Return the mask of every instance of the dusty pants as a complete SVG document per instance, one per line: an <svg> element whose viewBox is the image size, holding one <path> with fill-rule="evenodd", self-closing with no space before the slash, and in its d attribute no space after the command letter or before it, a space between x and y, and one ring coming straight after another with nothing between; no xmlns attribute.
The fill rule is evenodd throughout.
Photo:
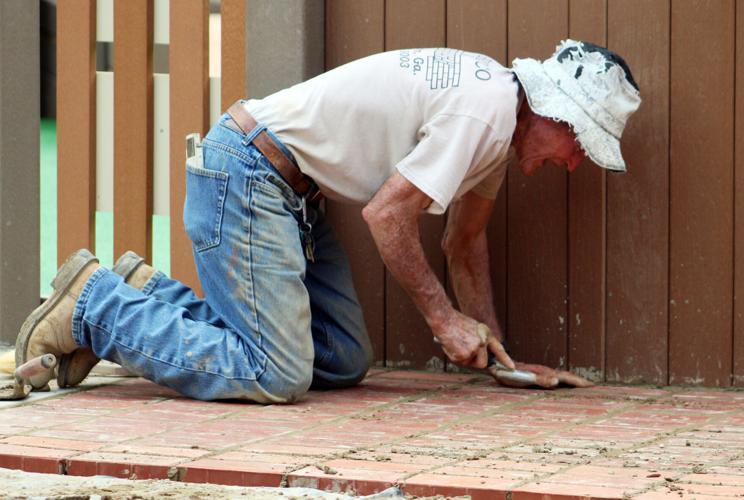
<svg viewBox="0 0 744 500"><path fill-rule="evenodd" d="M225 114L204 139L196 159L187 163L187 194L183 220L192 244L205 299L198 299L189 288L157 271L141 291L126 285L118 275L101 267L90 277L79 297L73 319L73 336L78 344L91 347L99 357L116 362L135 373L197 399L243 398L265 403L293 401L311 386L328 388L354 385L364 377L371 359L371 348L346 257L322 211L305 204L250 141L257 131L243 135L223 125L228 118ZM315 261L306 260L304 248L308 235L313 239ZM308 232L304 242L300 231Z"/></svg>

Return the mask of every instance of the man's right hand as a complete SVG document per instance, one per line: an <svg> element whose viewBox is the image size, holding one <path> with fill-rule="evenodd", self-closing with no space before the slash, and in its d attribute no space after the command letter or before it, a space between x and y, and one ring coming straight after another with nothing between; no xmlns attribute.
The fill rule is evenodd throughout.
<svg viewBox="0 0 744 500"><path fill-rule="evenodd" d="M495 336L493 336L487 326L453 309L441 326L433 328L433 333L441 344L443 350L449 359L456 364L478 368L486 368L488 360L488 351L492 352L498 360L505 366L513 369L515 365Z"/></svg>
<svg viewBox="0 0 744 500"><path fill-rule="evenodd" d="M513 362L487 326L455 310L444 289L429 265L421 245L417 218L432 202L431 198L396 171L384 184L362 211L363 218L367 223L385 265L411 298L425 318L450 360L456 363L479 368L486 368L489 349L504 366L513 367Z"/></svg>

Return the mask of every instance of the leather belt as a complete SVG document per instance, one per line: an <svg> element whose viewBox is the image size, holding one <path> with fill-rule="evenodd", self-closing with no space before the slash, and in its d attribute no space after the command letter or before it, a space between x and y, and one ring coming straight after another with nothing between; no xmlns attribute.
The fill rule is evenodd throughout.
<svg viewBox="0 0 744 500"><path fill-rule="evenodd" d="M274 167L299 196L304 197L310 203L318 202L323 196L313 180L301 172L294 160L285 154L267 132L264 130L256 135L252 142L257 148L271 163ZM231 105L227 112L232 119L232 123L237 127L238 131L244 134L250 133L257 125L256 121L239 101ZM234 129L229 121L225 125Z"/></svg>

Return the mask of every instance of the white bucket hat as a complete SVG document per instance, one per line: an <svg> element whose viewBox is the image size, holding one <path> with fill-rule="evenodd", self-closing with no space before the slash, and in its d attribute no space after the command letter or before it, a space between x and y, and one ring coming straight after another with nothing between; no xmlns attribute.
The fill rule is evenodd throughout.
<svg viewBox="0 0 744 500"><path fill-rule="evenodd" d="M621 153L619 140L630 115L638 109L641 101L638 87L625 61L618 55L602 47L569 39L561 42L553 55L542 63L534 59L514 59L512 69L523 87L531 109L539 115L570 124L580 144L590 159L600 166L615 171L625 172L626 168Z"/></svg>

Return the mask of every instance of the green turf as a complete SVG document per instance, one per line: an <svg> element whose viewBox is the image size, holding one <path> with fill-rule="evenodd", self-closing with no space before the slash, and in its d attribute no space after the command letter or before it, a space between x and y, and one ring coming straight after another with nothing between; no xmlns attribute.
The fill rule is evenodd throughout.
<svg viewBox="0 0 744 500"><path fill-rule="evenodd" d="M57 227L56 221L57 193L57 186L56 129L56 121L49 119L41 119L40 130L40 273L40 292L42 296L48 295L51 290L50 283L56 271L56 249Z"/></svg>
<svg viewBox="0 0 744 500"><path fill-rule="evenodd" d="M56 123L53 119L41 119L40 134L40 200L40 295L45 296L51 293L51 282L57 270L57 168ZM96 230L95 253L104 266L110 267L114 262L113 247L113 212L96 212ZM168 275L170 271L169 236L169 217L154 215L153 220L153 265Z"/></svg>

